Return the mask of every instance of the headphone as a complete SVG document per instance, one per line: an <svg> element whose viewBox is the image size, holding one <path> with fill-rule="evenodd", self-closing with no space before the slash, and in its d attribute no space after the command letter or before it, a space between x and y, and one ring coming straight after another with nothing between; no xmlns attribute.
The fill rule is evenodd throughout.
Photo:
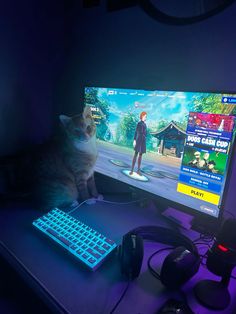
<svg viewBox="0 0 236 314"><path fill-rule="evenodd" d="M123 236L122 243L119 249L119 253L121 272L123 274L129 279L135 279L139 274L141 269L144 249L143 246L143 240L167 244L174 247L173 251L166 256L162 265L160 275L160 280L168 289L176 289L186 282L197 273L200 265L200 257L196 246L190 239L176 231L168 228L157 226L141 226L130 231Z"/></svg>

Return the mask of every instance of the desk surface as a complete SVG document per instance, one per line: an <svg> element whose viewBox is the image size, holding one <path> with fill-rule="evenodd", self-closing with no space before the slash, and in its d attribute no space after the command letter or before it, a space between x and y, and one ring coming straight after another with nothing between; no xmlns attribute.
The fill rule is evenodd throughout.
<svg viewBox="0 0 236 314"><path fill-rule="evenodd" d="M118 300L126 286L126 281L121 275L117 256L114 254L94 273L86 269L73 257L52 241L44 236L32 226L32 221L43 214L22 205L16 204L0 209L0 253L8 259L19 272L24 273L24 277L35 291L47 301L56 312L62 312L86 314L108 314ZM83 205L77 210L72 215L116 241L120 243L123 235L132 228L142 225L166 225L165 221L161 218L156 209L152 206L148 208L142 208L134 204L126 205L99 203L92 205ZM161 283L150 274L147 268L147 259L153 251L162 246L155 243L146 243L144 259L140 276L132 282L124 298L114 313L119 314L127 313L132 314L154 314L166 300L174 295L163 287ZM198 304L193 294L193 286L203 278L210 279L218 279L203 267L183 288L187 296L189 304L195 314L231 314L236 313L236 285L235 280L231 280L229 288L231 296L231 303L227 310L217 312L206 309ZM189 232L192 239L197 238L197 233Z"/></svg>

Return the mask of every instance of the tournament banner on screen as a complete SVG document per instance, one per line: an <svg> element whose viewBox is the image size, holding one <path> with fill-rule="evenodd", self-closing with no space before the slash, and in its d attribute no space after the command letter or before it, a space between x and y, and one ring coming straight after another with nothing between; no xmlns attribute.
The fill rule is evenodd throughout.
<svg viewBox="0 0 236 314"><path fill-rule="evenodd" d="M218 205L220 201L221 190L224 183L226 169L228 160L228 156L231 144L233 138L234 122L235 117L226 115L190 112L186 132L187 134L183 157L182 159L181 170L177 187L178 192L191 196L213 204Z"/></svg>

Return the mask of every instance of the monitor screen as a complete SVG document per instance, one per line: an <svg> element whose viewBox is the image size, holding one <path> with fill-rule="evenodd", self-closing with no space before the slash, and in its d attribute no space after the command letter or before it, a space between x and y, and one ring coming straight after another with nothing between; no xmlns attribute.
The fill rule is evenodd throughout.
<svg viewBox="0 0 236 314"><path fill-rule="evenodd" d="M228 168L234 136L236 107L236 94L208 93L198 92L156 91L110 88L85 87L85 104L91 107L93 117L97 126L97 142L99 154L96 164L95 171L111 177L196 211L204 213L218 218L223 198L223 194L228 173Z"/></svg>

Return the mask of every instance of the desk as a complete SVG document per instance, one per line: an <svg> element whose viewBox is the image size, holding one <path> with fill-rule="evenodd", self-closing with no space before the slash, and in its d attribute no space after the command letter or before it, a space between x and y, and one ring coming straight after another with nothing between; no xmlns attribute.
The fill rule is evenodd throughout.
<svg viewBox="0 0 236 314"><path fill-rule="evenodd" d="M52 241L44 236L32 226L32 221L42 214L34 209L17 204L0 209L0 252L24 278L36 292L51 308L55 313L104 314L109 313L120 297L126 285L125 279L121 276L118 259L114 253L97 271L93 273L84 268L79 262ZM72 215L116 241L120 243L123 235L132 228L142 225L164 225L168 224L163 220L154 207L142 208L134 204L126 205L114 205L100 202L94 205L83 205L77 210ZM153 277L147 269L147 259L154 250L160 247L155 243L146 243L144 260L140 276L132 282L124 298L114 313L119 314L155 314L160 307L173 293L167 291L158 280ZM231 314L236 313L236 285L235 280L231 280L229 288L232 300L230 306L227 310L217 312L206 309L198 304L193 294L192 288L198 281L204 278L216 278L203 267L183 288L186 293L190 306L196 314ZM197 234L191 231L189 235L193 238L197 238Z"/></svg>

